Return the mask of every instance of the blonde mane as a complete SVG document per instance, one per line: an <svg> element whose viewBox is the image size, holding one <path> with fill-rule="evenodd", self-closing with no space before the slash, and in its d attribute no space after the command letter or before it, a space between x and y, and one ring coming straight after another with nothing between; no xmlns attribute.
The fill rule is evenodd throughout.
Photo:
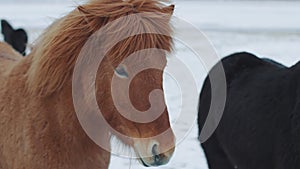
<svg viewBox="0 0 300 169"><path fill-rule="evenodd" d="M92 0L87 4L80 6L69 14L52 24L44 33L40 38L29 57L32 62L27 74L28 78L29 91L42 96L49 95L61 89L67 81L71 79L72 74L76 60L82 48L90 36L102 27L115 20L123 16L138 13L145 13L150 12L167 14L170 17L175 6L165 6L162 1L152 0ZM109 53L110 57L117 62L123 60L121 59L136 51L149 48L159 48L170 52L172 44L172 40L170 36L151 34L144 34L136 36L130 37L115 45ZM171 28L168 20L161 18L156 18L155 23L154 23L146 18L138 18L141 23L137 25L136 30L149 30L160 29L171 34Z"/></svg>

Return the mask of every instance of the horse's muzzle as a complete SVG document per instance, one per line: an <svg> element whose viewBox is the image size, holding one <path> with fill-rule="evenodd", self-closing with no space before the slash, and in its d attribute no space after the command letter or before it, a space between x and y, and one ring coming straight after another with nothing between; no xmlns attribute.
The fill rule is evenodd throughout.
<svg viewBox="0 0 300 169"><path fill-rule="evenodd" d="M171 149L165 152L161 153L159 152L160 148L159 149L159 144L153 143L155 144L150 144L151 148L147 149L149 150L148 153L144 152L145 153L139 152L138 151L138 155L140 155L140 158L138 159L141 164L147 167L159 166L167 164L171 158L174 152L175 148L171 148Z"/></svg>

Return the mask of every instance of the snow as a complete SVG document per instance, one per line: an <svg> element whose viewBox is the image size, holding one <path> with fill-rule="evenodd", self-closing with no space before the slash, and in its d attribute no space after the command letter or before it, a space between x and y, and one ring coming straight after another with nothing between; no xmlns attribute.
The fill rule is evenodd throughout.
<svg viewBox="0 0 300 169"><path fill-rule="evenodd" d="M299 54L300 50L300 2L293 1L210 1L175 1L176 8L175 15L186 20L203 32L213 44L219 56L223 57L234 52L245 51L251 52L261 57L268 57L289 66L295 64L300 58ZM27 4L3 3L0 0L0 17L9 20L16 27L22 27L29 31L30 42L33 42L51 22L65 14L81 2L77 1L68 1L65 3L37 3L32 2ZM185 129L194 126L183 140L177 146L175 154L170 163L158 168L167 169L183 168L190 169L207 169L206 161L198 140L197 135L198 131L196 125L196 121L188 123L176 124L180 128ZM194 77L195 77L199 92L207 71L191 50L176 40L175 56L187 64ZM167 103L173 124L177 121L181 107L181 97L180 90L177 86L176 82L166 75L164 87L167 98ZM144 168L135 160L130 160L129 158L113 155L111 161L110 169L130 168L133 169ZM191 113L196 114L195 109L191 109ZM176 66L169 63L169 67Z"/></svg>

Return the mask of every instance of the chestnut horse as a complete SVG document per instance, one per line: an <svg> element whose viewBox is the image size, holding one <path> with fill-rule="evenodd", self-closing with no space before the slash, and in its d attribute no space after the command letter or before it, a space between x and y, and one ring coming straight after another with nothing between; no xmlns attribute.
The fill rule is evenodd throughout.
<svg viewBox="0 0 300 169"><path fill-rule="evenodd" d="M157 16L154 20L145 16L136 16L135 29L128 31L149 30L149 34L140 34L126 38L115 45L107 54L98 69L95 90L98 105L102 112L103 116L111 128L104 126L99 129L99 136L103 144L109 145L111 135L117 132L127 136L127 139L119 138L124 144L133 148L140 162L146 166L157 166L165 164L170 160L175 148L175 137L170 127L168 112L165 107L161 115L153 121L148 123L140 123L132 121L122 116L115 107L112 97L111 85L114 74L131 77L131 68L124 66L118 68L121 61L133 53L141 50L155 48L164 50L157 57L145 56L140 56L139 60L151 66L158 67L163 70L166 65L166 52L170 52L172 47L172 37L164 34L153 34L151 30L161 30L171 34L170 18L174 9L174 5L168 6L157 0L93 0L80 6L62 18L52 24L39 39L29 56L23 58L6 44L1 43L0 48L0 126L0 169L51 169L55 168L68 169L103 169L108 168L110 160L110 151L97 145L86 133L80 124L75 111L72 93L72 76L74 67L82 48L87 41L96 31L123 16L140 13L153 13ZM163 90L163 71L149 69L141 72L133 79L130 85L129 95L133 106L140 111L146 111L151 106L148 99L150 92L156 89ZM129 22L125 22L118 30L110 29L113 33L133 25ZM152 138L165 132L165 136L160 139L142 139L146 138ZM159 104L165 106L165 102L163 99ZM89 113L93 112L93 107L91 109Z"/></svg>

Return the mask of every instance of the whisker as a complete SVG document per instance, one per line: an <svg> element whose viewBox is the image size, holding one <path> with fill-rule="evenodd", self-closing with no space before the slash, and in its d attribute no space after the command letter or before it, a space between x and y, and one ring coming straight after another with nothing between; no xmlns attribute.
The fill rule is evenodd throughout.
<svg viewBox="0 0 300 169"><path fill-rule="evenodd" d="M129 169L133 168L132 167L132 152L130 152L129 167Z"/></svg>

